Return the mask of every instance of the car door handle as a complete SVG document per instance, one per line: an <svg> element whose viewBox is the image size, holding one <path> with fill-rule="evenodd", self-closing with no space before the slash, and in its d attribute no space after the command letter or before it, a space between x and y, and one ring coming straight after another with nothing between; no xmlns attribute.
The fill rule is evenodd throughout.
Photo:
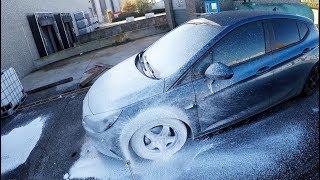
<svg viewBox="0 0 320 180"><path fill-rule="evenodd" d="M306 48L306 50L305 48L301 54L302 55L306 54L312 49L310 48Z"/></svg>
<svg viewBox="0 0 320 180"><path fill-rule="evenodd" d="M257 75L261 75L269 71L270 68L267 66L265 66L261 68L256 72Z"/></svg>
<svg viewBox="0 0 320 180"><path fill-rule="evenodd" d="M185 107L184 109L187 110L189 110L197 107L197 104L196 103L192 103L186 106Z"/></svg>

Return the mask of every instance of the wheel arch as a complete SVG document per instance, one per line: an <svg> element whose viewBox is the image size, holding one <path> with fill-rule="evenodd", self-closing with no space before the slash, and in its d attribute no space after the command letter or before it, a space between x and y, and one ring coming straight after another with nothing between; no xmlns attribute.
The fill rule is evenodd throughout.
<svg viewBox="0 0 320 180"><path fill-rule="evenodd" d="M129 121L125 124L124 125L122 130L121 130L119 139L120 145L121 150L126 160L132 160L132 157L130 147L130 142L131 138L135 132L137 130L143 125L150 121L150 119L173 119L178 120L182 122L186 125L188 136L189 137L194 138L196 133L196 129L197 127L196 123L192 123L192 122L186 112L185 112L181 109L176 107L166 106L162 106L160 107L155 107L146 109L141 111L131 118L129 118Z"/></svg>

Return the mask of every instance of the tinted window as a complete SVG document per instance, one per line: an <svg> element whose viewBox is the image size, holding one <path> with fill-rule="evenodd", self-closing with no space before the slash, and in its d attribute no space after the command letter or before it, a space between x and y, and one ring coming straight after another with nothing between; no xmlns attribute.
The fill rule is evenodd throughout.
<svg viewBox="0 0 320 180"><path fill-rule="evenodd" d="M306 24L302 22L297 22L298 27L300 36L300 40L302 40L306 35L308 31L308 28Z"/></svg>
<svg viewBox="0 0 320 180"><path fill-rule="evenodd" d="M278 20L273 20L272 23L275 36L275 49L279 49L285 47L289 45L297 42L300 40L299 33L296 22L295 20L285 19L276 19Z"/></svg>
<svg viewBox="0 0 320 180"><path fill-rule="evenodd" d="M260 55L265 53L265 44L263 26L261 22L254 22L241 26L229 33L218 42L214 47L212 51L213 62L220 62L229 65L244 61L249 59Z"/></svg>
<svg viewBox="0 0 320 180"><path fill-rule="evenodd" d="M202 59L201 59L199 63L194 66L194 71L195 77L199 77L203 76L205 71L209 65L215 62L219 62L223 63L227 65L232 65L256 57L265 53L265 47L264 32L262 22L253 22L255 23L250 23L237 28L229 33L225 36L217 43L214 46L210 52Z"/></svg>

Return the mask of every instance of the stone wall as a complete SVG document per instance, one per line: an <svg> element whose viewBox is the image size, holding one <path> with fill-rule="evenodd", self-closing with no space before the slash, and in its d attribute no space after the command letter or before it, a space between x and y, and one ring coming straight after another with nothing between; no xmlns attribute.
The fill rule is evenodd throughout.
<svg viewBox="0 0 320 180"><path fill-rule="evenodd" d="M138 20L132 22L122 23L110 27L106 27L96 30L93 32L79 36L79 43L81 44L96 40L102 39L104 38L108 38L121 34L132 31L134 31L151 28L156 28L165 29L169 28L165 13L164 15L157 16L150 18Z"/></svg>

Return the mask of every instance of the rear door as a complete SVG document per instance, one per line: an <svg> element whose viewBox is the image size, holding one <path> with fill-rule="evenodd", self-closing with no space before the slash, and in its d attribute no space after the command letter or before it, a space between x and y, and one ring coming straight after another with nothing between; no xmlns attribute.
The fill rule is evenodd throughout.
<svg viewBox="0 0 320 180"><path fill-rule="evenodd" d="M272 104L276 104L280 102L297 94L300 87L304 80L304 74L306 74L303 59L302 56L313 48L307 46L304 42L305 37L309 34L309 30L306 24L302 21L291 19L273 19L268 22L271 38L271 45L273 57L274 60L271 66L272 71L274 75L272 81L272 88L269 90L272 91L272 95L270 98Z"/></svg>

